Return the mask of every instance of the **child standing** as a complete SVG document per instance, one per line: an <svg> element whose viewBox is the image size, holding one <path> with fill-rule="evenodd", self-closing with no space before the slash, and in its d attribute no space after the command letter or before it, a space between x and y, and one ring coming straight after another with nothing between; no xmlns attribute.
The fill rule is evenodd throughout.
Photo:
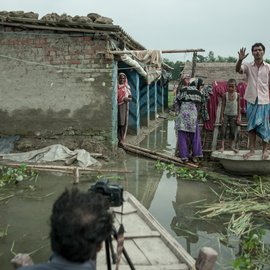
<svg viewBox="0 0 270 270"><path fill-rule="evenodd" d="M240 125L240 100L239 95L236 91L237 86L236 81L235 79L229 79L227 82L227 90L222 97L221 121L220 121L222 125L221 132L221 146L220 151L223 152L224 150L224 145L227 126L229 125L229 137L231 145L231 149L237 154L239 150L237 149L236 144L238 136L237 126Z"/></svg>

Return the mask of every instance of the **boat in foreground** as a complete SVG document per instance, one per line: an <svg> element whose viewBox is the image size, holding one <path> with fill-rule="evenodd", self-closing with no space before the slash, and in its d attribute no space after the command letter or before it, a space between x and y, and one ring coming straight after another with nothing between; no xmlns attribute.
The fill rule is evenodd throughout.
<svg viewBox="0 0 270 270"><path fill-rule="evenodd" d="M238 174L247 175L260 174L258 175L266 174L270 174L270 158L266 159L267 160L262 160L262 150L257 150L255 151L255 155L250 156L248 159L244 159L244 155L250 151L246 150L241 150L237 153L236 153L232 151L225 151L221 152L217 151L213 151L211 155L213 157L219 159L220 162L227 171L233 172Z"/></svg>
<svg viewBox="0 0 270 270"><path fill-rule="evenodd" d="M195 261L191 255L167 232L149 212L133 195L127 192L124 192L123 214L121 214L122 207L118 207L112 208L115 215L115 228L118 230L121 220L125 230L124 237L124 247L135 269L150 270L177 270L188 270L195 269ZM97 269L107 269L105 245L98 254L97 263ZM131 269L124 255L122 255L119 269ZM115 240L112 241L115 251L116 249L116 242ZM115 268L114 264L111 269Z"/></svg>

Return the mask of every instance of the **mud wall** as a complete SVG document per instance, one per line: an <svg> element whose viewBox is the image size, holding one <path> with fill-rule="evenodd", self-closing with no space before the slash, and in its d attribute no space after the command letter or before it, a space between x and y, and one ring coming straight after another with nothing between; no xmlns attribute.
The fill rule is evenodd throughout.
<svg viewBox="0 0 270 270"><path fill-rule="evenodd" d="M50 136L68 133L89 136L102 136L109 144L112 140L112 72L113 60L109 57L105 57L104 52L107 44L105 39L98 38L93 34L55 32L51 31L34 31L28 32L5 27L0 29L0 77L1 84L0 93L1 102L0 113L0 134L9 135L17 134L27 136L39 135L44 136Z"/></svg>

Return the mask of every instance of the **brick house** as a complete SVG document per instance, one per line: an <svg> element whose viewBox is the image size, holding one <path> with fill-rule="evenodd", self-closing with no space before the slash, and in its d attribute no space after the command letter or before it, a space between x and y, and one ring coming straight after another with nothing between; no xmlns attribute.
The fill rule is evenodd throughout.
<svg viewBox="0 0 270 270"><path fill-rule="evenodd" d="M166 90L158 79L150 84L132 67L123 62L119 56L109 53L113 50L145 50L145 48L126 33L121 27L112 24L112 20L94 13L89 14L85 17L51 14L39 19L37 14L20 12L0 12L0 56L1 104L0 115L1 119L0 130L0 135L12 135L16 134L26 137L38 136L44 138L59 136L77 136L84 139L93 138L100 140L107 146L113 149L117 144L117 74L122 68L127 75L134 98L130 107L130 122L129 130L138 134L143 123L147 125L149 121L158 110L163 110L167 103Z"/></svg>
<svg viewBox="0 0 270 270"><path fill-rule="evenodd" d="M224 63L214 62L212 63L196 63L195 72L194 77L199 77L203 78L206 84L211 84L215 81L226 81L231 78L235 79L238 81L236 82L241 82L245 81L245 75L242 75L238 73L236 73L235 68L236 63ZM183 71L183 73L187 73L191 74L192 72L192 63L190 62L186 62Z"/></svg>

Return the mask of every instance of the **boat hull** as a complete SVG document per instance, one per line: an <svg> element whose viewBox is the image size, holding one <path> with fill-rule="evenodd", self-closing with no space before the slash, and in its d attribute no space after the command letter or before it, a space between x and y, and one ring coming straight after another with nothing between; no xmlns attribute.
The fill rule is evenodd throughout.
<svg viewBox="0 0 270 270"><path fill-rule="evenodd" d="M248 150L242 150L238 152L240 153L235 153L232 151L227 151L221 152L217 151L213 151L211 156L218 159L224 168L228 171L243 175L247 175L260 174L258 175L266 174L270 174L270 159L262 160L262 152L261 150L257 150L255 151L255 155L251 156L247 159L243 158L244 154L248 153Z"/></svg>
<svg viewBox="0 0 270 270"><path fill-rule="evenodd" d="M191 270L195 269L195 260L191 256L158 222L150 213L134 196L127 192L124 192L124 199L123 207L111 208L115 215L115 227L118 228L122 220L125 231L124 238L125 236L124 246L135 268L135 269L152 270ZM97 269L107 269L106 260L106 256L104 248L103 248L97 257ZM123 254L120 263L120 269L130 269L130 268L124 255ZM114 250L117 250L115 241L113 241ZM114 265L112 269L116 267Z"/></svg>

